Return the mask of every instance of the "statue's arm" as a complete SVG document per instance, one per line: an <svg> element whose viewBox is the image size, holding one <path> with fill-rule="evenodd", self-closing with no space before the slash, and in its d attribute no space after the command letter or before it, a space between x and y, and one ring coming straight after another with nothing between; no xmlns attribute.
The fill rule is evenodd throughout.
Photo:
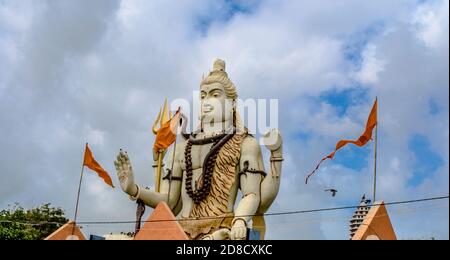
<svg viewBox="0 0 450 260"><path fill-rule="evenodd" d="M177 149L174 162L173 163L172 180L170 186L169 177L162 180L160 192L156 192L151 190L146 189L142 189L138 195L137 199L140 199L147 205L154 208L158 203L163 201L167 203L172 210L176 205L180 196L181 190L182 170L178 159L180 154L181 149ZM165 171L168 175L172 166L173 152L173 148L168 154L168 158L166 166L169 171ZM169 185L170 187L170 198L168 197L169 191Z"/></svg>
<svg viewBox="0 0 450 260"><path fill-rule="evenodd" d="M270 169L267 177L263 181L261 185L261 199L260 208L258 209L258 213L265 213L269 208L275 199L279 191L282 171L283 152L282 145L282 140L280 132L276 129L272 129L266 133L263 137L263 142L271 154L270 159Z"/></svg>
<svg viewBox="0 0 450 260"><path fill-rule="evenodd" d="M261 193L260 188L262 177L264 173L264 168L260 146L255 138L249 136L243 141L241 150L240 169L241 173L239 178L241 191L243 196L235 211L235 217L233 221L233 224L242 219L246 224L252 219L252 215L256 213L260 203L260 195Z"/></svg>
<svg viewBox="0 0 450 260"><path fill-rule="evenodd" d="M131 199L135 200L140 199L148 206L154 208L162 201L167 202L170 208L174 208L176 205L180 196L181 190L181 181L174 180L182 177L182 172L178 157L183 152L178 152L183 149L177 149L173 166L172 184L170 188L170 198L168 203L169 184L169 180L163 180L161 192L157 192L143 188L134 182L134 174L132 169L130 160L126 153L120 152L115 163L117 172L121 185L122 190L126 193L129 194ZM172 165L173 150L169 155L168 165Z"/></svg>

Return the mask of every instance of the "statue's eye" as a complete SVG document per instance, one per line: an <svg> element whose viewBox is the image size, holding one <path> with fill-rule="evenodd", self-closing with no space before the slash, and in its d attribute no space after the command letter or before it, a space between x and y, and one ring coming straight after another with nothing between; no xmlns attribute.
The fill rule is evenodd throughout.
<svg viewBox="0 0 450 260"><path fill-rule="evenodd" d="M220 93L216 93L218 92L214 93L211 95L215 98L216 98L220 97Z"/></svg>
<svg viewBox="0 0 450 260"><path fill-rule="evenodd" d="M204 99L206 95L205 94L201 94L200 98L203 99Z"/></svg>

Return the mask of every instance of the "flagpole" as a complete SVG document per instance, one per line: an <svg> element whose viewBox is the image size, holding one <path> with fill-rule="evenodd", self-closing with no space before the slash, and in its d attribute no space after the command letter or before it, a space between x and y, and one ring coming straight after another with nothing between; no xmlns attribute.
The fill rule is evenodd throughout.
<svg viewBox="0 0 450 260"><path fill-rule="evenodd" d="M77 219L78 208L79 204L79 200L81 188L82 181L84 169L84 161L86 150L86 148L88 144L87 142L86 145L83 155L83 160L81 168L81 172L80 177L78 189L77 196L76 206L74 218L74 224L72 230L72 235L74 234L74 230L76 225Z"/></svg>
<svg viewBox="0 0 450 260"><path fill-rule="evenodd" d="M378 118L377 121L375 129L375 133L374 148L374 169L373 186L373 205L376 201L376 182L377 164L377 141L378 123ZM377 101L377 98L376 99ZM378 111L377 112L378 114Z"/></svg>
<svg viewBox="0 0 450 260"><path fill-rule="evenodd" d="M169 205L170 199L171 186L172 182L173 170L175 158L176 147L177 143L178 131L178 123L180 122L177 122L177 124L175 136L174 148L173 153L171 165L171 171L169 177L169 185L167 199L167 204L171 209L170 203Z"/></svg>

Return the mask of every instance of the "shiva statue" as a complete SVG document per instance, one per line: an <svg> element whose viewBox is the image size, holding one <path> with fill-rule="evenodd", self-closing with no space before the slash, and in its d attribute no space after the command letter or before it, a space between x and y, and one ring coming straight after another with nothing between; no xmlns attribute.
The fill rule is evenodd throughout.
<svg viewBox="0 0 450 260"><path fill-rule="evenodd" d="M264 214L272 204L279 190L283 157L281 136L278 130L274 129L263 135L263 143L270 152L270 171L266 172L259 142L244 126L237 109L237 90L225 70L225 62L219 59L214 62L212 71L200 82L200 125L197 130L190 134L182 133L185 140L178 142L168 154L166 165L171 167L165 170L167 174L160 179L161 185L159 192L143 188L135 183L130 160L126 152L120 151L115 162L117 173L121 188L132 200L140 200L148 206L154 208L161 202L166 202L178 220L184 231L190 239L230 240L241 240L246 238L249 226L260 231L260 238L264 238L265 228ZM239 190L243 197L236 203ZM155 165L158 159L154 155Z"/></svg>

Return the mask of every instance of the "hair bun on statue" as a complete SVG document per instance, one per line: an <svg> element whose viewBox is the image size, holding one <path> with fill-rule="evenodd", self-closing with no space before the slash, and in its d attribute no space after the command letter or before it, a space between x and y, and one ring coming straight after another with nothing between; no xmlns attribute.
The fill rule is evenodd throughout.
<svg viewBox="0 0 450 260"><path fill-rule="evenodd" d="M209 76L225 77L228 78L228 76L225 70L225 61L224 61L220 59L216 59L213 64L213 68L212 71L209 72Z"/></svg>
<svg viewBox="0 0 450 260"><path fill-rule="evenodd" d="M214 62L213 67L213 71L221 71L225 72L225 61L224 61L220 59L216 59Z"/></svg>

